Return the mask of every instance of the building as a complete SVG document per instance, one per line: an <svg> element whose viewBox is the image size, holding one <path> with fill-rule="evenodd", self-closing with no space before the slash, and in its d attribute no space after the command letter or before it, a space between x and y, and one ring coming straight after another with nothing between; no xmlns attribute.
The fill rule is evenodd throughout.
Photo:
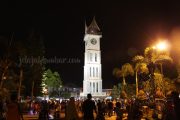
<svg viewBox="0 0 180 120"><path fill-rule="evenodd" d="M91 93L93 97L107 96L105 92L102 92L102 82L101 65L101 58L100 43L100 39L102 36L102 35L98 26L94 17L90 25L89 26L85 25L85 34L84 38L85 44L84 63L84 73L83 88L83 92L79 94L81 95L79 96L87 96L88 93Z"/></svg>

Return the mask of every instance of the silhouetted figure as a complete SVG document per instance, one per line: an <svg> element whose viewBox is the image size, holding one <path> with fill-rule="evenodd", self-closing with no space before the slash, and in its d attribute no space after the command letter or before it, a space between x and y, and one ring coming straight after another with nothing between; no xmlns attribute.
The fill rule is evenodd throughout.
<svg viewBox="0 0 180 120"><path fill-rule="evenodd" d="M98 113L96 119L97 120L105 120L105 118L103 114L103 108L102 103L99 99L97 105L98 109Z"/></svg>
<svg viewBox="0 0 180 120"><path fill-rule="evenodd" d="M154 109L153 118L156 120L163 120L164 119L163 116L164 118L163 114L162 109L160 105L157 105L155 111Z"/></svg>
<svg viewBox="0 0 180 120"><path fill-rule="evenodd" d="M7 104L7 110L8 108L7 113L7 119L5 120L20 120L20 118L23 120L23 116L21 111L19 103L17 101L17 94L16 93L12 93L10 97L11 100L9 104Z"/></svg>
<svg viewBox="0 0 180 120"><path fill-rule="evenodd" d="M6 116L7 108L6 101L1 98L0 99L0 120L6 120Z"/></svg>
<svg viewBox="0 0 180 120"><path fill-rule="evenodd" d="M104 117L105 116L106 110L107 106L106 108L106 104L103 98L103 101L101 102L102 108L102 112Z"/></svg>
<svg viewBox="0 0 180 120"><path fill-rule="evenodd" d="M172 92L171 90L167 95L166 109L165 114L165 120L176 120L176 115L174 107L174 102Z"/></svg>
<svg viewBox="0 0 180 120"><path fill-rule="evenodd" d="M49 105L46 100L45 100L41 102L41 110L39 114L39 120L49 120Z"/></svg>
<svg viewBox="0 0 180 120"><path fill-rule="evenodd" d="M88 93L87 98L83 103L82 110L84 114L84 119L82 120L94 120L93 112L94 110L97 114L95 103L92 99L91 101L92 96L93 95L89 94Z"/></svg>
<svg viewBox="0 0 180 120"><path fill-rule="evenodd" d="M121 103L119 102L116 103L115 112L117 117L116 120L122 120L123 116L123 110L121 108Z"/></svg>
<svg viewBox="0 0 180 120"><path fill-rule="evenodd" d="M78 120L79 119L78 116L77 109L75 105L75 102L74 97L71 97L69 102L66 107L66 111L65 114L66 112L65 116L66 120Z"/></svg>
<svg viewBox="0 0 180 120"><path fill-rule="evenodd" d="M142 112L140 111L139 104L138 106L135 102L135 104L133 104L132 109L132 120L139 120L142 115ZM131 119L130 118L130 120L131 120Z"/></svg>
<svg viewBox="0 0 180 120"><path fill-rule="evenodd" d="M54 120L60 120L60 102L58 102L55 106L55 107Z"/></svg>
<svg viewBox="0 0 180 120"><path fill-rule="evenodd" d="M172 91L172 95L174 104L174 108L177 120L180 120L180 102L179 93L174 91L173 93Z"/></svg>
<svg viewBox="0 0 180 120"><path fill-rule="evenodd" d="M109 101L108 104L108 115L110 118L113 114L113 105L112 101Z"/></svg>

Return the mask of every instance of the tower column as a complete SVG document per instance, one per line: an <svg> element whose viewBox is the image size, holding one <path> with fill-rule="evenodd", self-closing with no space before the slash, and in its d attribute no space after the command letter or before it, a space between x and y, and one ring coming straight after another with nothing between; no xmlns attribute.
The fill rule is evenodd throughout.
<svg viewBox="0 0 180 120"><path fill-rule="evenodd" d="M94 90L95 94L97 92L96 89L96 82L93 83L95 84L94 88L95 86Z"/></svg>
<svg viewBox="0 0 180 120"><path fill-rule="evenodd" d="M99 90L98 85L98 81L97 83L97 92L99 92L99 91L98 88Z"/></svg>
<svg viewBox="0 0 180 120"><path fill-rule="evenodd" d="M93 82L91 82L91 93L93 93Z"/></svg>
<svg viewBox="0 0 180 120"><path fill-rule="evenodd" d="M99 85L98 83L98 91L101 92L100 87L101 87L101 83L102 82L98 81Z"/></svg>
<svg viewBox="0 0 180 120"><path fill-rule="evenodd" d="M95 82L93 82L93 94L95 91Z"/></svg>

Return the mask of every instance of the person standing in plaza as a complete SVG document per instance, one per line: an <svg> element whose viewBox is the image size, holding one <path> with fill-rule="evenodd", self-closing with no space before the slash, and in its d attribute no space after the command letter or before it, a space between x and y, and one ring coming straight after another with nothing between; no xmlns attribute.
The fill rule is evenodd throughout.
<svg viewBox="0 0 180 120"><path fill-rule="evenodd" d="M66 107L65 114L65 119L68 120L79 120L79 119L76 106L75 103L74 97L71 97L69 102L68 103Z"/></svg>
<svg viewBox="0 0 180 120"><path fill-rule="evenodd" d="M95 111L97 114L95 103L92 99L92 95L91 94L87 94L87 99L83 102L82 109L84 116L83 120L94 120L94 117L93 112Z"/></svg>
<svg viewBox="0 0 180 120"><path fill-rule="evenodd" d="M121 103L120 102L116 102L115 112L117 117L116 120L122 120L123 116L123 110L121 108Z"/></svg>
<svg viewBox="0 0 180 120"><path fill-rule="evenodd" d="M175 115L177 120L180 120L180 97L179 99L180 94L176 91L173 91L172 94L173 101L174 105L174 109Z"/></svg>
<svg viewBox="0 0 180 120"><path fill-rule="evenodd" d="M7 107L5 99L1 98L0 99L0 120L6 120Z"/></svg>
<svg viewBox="0 0 180 120"><path fill-rule="evenodd" d="M113 105L112 101L109 101L108 104L108 115L110 118L113 114Z"/></svg>
<svg viewBox="0 0 180 120"><path fill-rule="evenodd" d="M39 120L49 120L49 105L47 101L48 100L44 100L42 101L41 102L41 109L39 115Z"/></svg>
<svg viewBox="0 0 180 120"><path fill-rule="evenodd" d="M23 120L23 117L21 109L19 103L17 101L17 94L16 93L12 93L10 97L10 101L11 99L10 103L7 104L7 110L8 108L7 112L7 116L6 120L21 120L19 119Z"/></svg>
<svg viewBox="0 0 180 120"><path fill-rule="evenodd" d="M105 118L103 114L102 102L99 100L98 99L97 108L98 106L98 111L97 115L96 120L105 120Z"/></svg>

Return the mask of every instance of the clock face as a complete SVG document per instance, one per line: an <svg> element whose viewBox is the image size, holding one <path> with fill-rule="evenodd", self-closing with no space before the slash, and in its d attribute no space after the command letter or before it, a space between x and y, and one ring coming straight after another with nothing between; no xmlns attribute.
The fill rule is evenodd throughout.
<svg viewBox="0 0 180 120"><path fill-rule="evenodd" d="M93 39L92 37L91 42L94 46L97 42L98 41L94 38Z"/></svg>

